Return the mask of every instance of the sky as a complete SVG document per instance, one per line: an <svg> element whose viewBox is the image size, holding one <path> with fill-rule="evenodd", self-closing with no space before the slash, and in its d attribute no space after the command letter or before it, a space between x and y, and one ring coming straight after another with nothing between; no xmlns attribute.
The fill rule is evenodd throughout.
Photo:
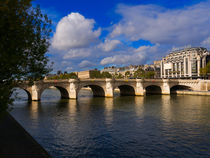
<svg viewBox="0 0 210 158"><path fill-rule="evenodd" d="M171 51L182 49L188 47L204 47L210 50L210 0L35 0L32 5L40 5L42 12L48 15L52 22L52 33L50 41L51 44L47 53L51 62L54 62L53 71L56 72L60 70L69 72L87 70L96 68L101 69L108 66L121 66L147 64L152 64L154 60L159 60Z"/></svg>

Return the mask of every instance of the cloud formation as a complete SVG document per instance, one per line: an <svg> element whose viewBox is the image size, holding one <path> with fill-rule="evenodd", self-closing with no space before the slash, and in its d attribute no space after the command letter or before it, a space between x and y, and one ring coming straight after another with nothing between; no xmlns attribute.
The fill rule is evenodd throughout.
<svg viewBox="0 0 210 158"><path fill-rule="evenodd" d="M95 65L95 64L87 60L83 60L79 65L80 68L91 67Z"/></svg>
<svg viewBox="0 0 210 158"><path fill-rule="evenodd" d="M116 48L119 44L120 44L122 43L118 40L114 40L106 39L104 43L99 44L99 46L97 46L103 50L103 51L107 52L111 51Z"/></svg>
<svg viewBox="0 0 210 158"><path fill-rule="evenodd" d="M52 46L57 49L60 50L66 50L74 48L79 48L88 46L92 43L98 40L98 36L99 37L101 33L101 29L94 30L94 26L95 22L93 19L86 19L85 17L78 13L72 13L67 16L63 17L59 22L56 28L56 31L53 38L52 42Z"/></svg>
<svg viewBox="0 0 210 158"><path fill-rule="evenodd" d="M107 57L101 60L100 64L103 65L111 64L120 65L128 65L128 63L133 64L135 64L146 63L147 59L153 56L154 55L152 54L157 52L158 45L154 45L156 46L142 46L136 49L130 49L127 53L127 50L116 55L109 57Z"/></svg>
<svg viewBox="0 0 210 158"><path fill-rule="evenodd" d="M126 36L127 40L135 41L140 39L147 40L153 43L165 44L180 45L197 44L210 35L210 14L209 10L210 6L210 1L206 2L203 2L199 4L193 6L187 7L180 9L167 9L159 6L153 5L139 5L135 6L119 5L117 11L118 14L122 15L122 20L118 23L114 25L114 28L110 35L112 37L116 37L122 35Z"/></svg>
<svg viewBox="0 0 210 158"><path fill-rule="evenodd" d="M76 71L85 70L97 67L115 65L119 66L123 65L138 64L148 64L153 62L153 60L158 60L170 51L192 46L203 46L210 49L210 14L209 10L210 6L210 1L206 1L198 4L177 9L170 9L155 5L138 5L134 6L121 4L116 8L116 12L121 15L121 19L119 21L108 28L94 28L95 20L86 18L82 15L78 13L72 13L62 18L57 25L56 31L53 37L50 51L52 55L51 59L55 62L56 69ZM102 32L106 29L106 33Z"/></svg>

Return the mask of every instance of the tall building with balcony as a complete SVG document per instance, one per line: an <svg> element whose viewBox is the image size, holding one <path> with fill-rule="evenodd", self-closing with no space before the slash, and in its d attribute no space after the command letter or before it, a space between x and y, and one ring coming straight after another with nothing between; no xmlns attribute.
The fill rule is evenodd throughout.
<svg viewBox="0 0 210 158"><path fill-rule="evenodd" d="M196 47L194 48L187 48L177 51L172 52L165 57L161 59L161 69L160 67L161 73L161 78L200 78L201 76L200 72L200 68L202 68L206 66L206 65L210 60L210 52L205 48L200 47Z"/></svg>

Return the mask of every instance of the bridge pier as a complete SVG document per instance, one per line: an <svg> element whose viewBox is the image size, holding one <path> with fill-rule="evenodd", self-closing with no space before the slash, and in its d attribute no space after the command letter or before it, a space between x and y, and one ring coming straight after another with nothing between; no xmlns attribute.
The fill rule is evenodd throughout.
<svg viewBox="0 0 210 158"><path fill-rule="evenodd" d="M163 86L160 88L162 88L162 92L161 93L166 95L170 95L170 91L169 80L167 79L163 79Z"/></svg>
<svg viewBox="0 0 210 158"><path fill-rule="evenodd" d="M113 83L113 79L108 79L104 80L106 81L105 96L106 97L113 97L114 96Z"/></svg>
<svg viewBox="0 0 210 158"><path fill-rule="evenodd" d="M69 98L72 99L77 99L78 95L77 87L79 86L77 86L78 82L76 79L71 79L69 80L70 84Z"/></svg>
<svg viewBox="0 0 210 158"><path fill-rule="evenodd" d="M141 96L145 95L145 89L143 87L143 80L141 79L136 79L136 83L135 94L137 96Z"/></svg>
<svg viewBox="0 0 210 158"><path fill-rule="evenodd" d="M32 89L31 96L32 101L38 101L42 98L41 97L40 93L36 84L35 84L30 88Z"/></svg>

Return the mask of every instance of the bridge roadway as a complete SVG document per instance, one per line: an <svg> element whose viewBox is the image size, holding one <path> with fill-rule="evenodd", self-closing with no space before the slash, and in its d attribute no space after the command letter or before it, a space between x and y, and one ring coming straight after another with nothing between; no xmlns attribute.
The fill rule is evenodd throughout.
<svg viewBox="0 0 210 158"><path fill-rule="evenodd" d="M210 90L210 80L196 80L174 79L70 79L68 80L47 80L37 81L31 86L27 84L27 82L22 83L17 86L26 91L30 100L37 101L41 99L41 95L44 90L52 86L56 87L60 92L62 98L76 99L81 88L86 87L91 87L94 96L113 97L115 88L120 88L120 95L131 95L142 96L147 93L168 94L176 92L176 90L183 90L202 91L206 91Z"/></svg>

